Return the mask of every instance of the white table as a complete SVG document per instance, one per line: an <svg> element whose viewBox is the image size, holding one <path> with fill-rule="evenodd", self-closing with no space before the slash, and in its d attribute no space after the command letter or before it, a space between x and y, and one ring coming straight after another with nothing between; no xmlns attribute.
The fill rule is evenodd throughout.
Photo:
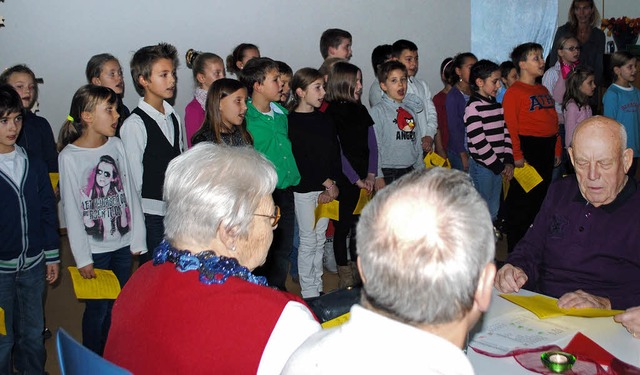
<svg viewBox="0 0 640 375"><path fill-rule="evenodd" d="M634 339L623 326L615 322L612 317L594 318L586 318L563 316L548 319L556 323L567 323L568 325L581 327L580 331L606 350L621 360L640 368L640 339ZM477 375L492 374L528 374L532 373L519 365L513 357L501 358L493 358L476 353L473 349L469 347L467 354ZM492 305L479 324L504 314L519 311L528 311L498 296L499 292L494 289L492 297ZM561 347L565 347L574 335L570 336L557 342L551 342L546 344L556 344ZM537 293L521 290L518 295L534 295ZM480 326L473 331L481 331Z"/></svg>

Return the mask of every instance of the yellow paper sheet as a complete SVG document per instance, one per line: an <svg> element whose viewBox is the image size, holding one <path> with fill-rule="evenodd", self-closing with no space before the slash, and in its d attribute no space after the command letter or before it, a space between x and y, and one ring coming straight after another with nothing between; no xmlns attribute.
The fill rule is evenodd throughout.
<svg viewBox="0 0 640 375"><path fill-rule="evenodd" d="M530 165L525 163L524 167L520 168L514 168L514 177L522 187L524 191L528 193L531 190L536 186L544 180L542 178L534 167Z"/></svg>
<svg viewBox="0 0 640 375"><path fill-rule="evenodd" d="M440 166L438 167L451 168L450 164L447 159L442 158L441 156L434 152L430 152L425 156L424 160L425 166L428 168L435 167Z"/></svg>
<svg viewBox="0 0 640 375"><path fill-rule="evenodd" d="M623 312L622 310L610 310L591 308L582 308L562 309L557 306L557 299L541 295L529 296L523 296L507 294L500 294L501 297L526 309L532 312L541 319L560 316L595 317L607 317L616 315Z"/></svg>
<svg viewBox="0 0 640 375"><path fill-rule="evenodd" d="M6 333L5 315L4 311L1 307L0 310L0 334L2 335L6 335L7 331Z"/></svg>
<svg viewBox="0 0 640 375"><path fill-rule="evenodd" d="M325 217L334 220L339 220L339 201L335 200L325 204L320 204L316 207L315 212L315 223L317 223L320 218Z"/></svg>
<svg viewBox="0 0 640 375"><path fill-rule="evenodd" d="M80 274L77 268L69 266L68 269L71 275L76 296L79 299L116 299L121 290L118 280L112 270L93 269L97 277L93 279L84 279Z"/></svg>
<svg viewBox="0 0 640 375"><path fill-rule="evenodd" d="M50 180L54 191L57 188L59 180L59 173L49 173Z"/></svg>
<svg viewBox="0 0 640 375"><path fill-rule="evenodd" d="M321 324L322 328L325 329L335 327L343 324L349 320L350 316L350 312L349 312Z"/></svg>
<svg viewBox="0 0 640 375"><path fill-rule="evenodd" d="M503 200L507 201L506 200L507 196L510 186L510 181L503 177L502 180L502 186Z"/></svg>
<svg viewBox="0 0 640 375"><path fill-rule="evenodd" d="M361 189L359 199L355 208L353 212L354 215L360 215L362 210L371 199L371 195L368 193L366 189Z"/></svg>

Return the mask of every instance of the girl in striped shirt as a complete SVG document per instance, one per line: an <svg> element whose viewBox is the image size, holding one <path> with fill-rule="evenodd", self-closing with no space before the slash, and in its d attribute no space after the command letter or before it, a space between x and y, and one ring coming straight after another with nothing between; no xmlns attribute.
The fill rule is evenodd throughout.
<svg viewBox="0 0 640 375"><path fill-rule="evenodd" d="M500 203L500 197L503 177L509 180L513 177L514 162L509 132L505 124L502 106L494 99L500 84L501 73L498 65L488 60L481 60L471 67L469 82L473 91L466 107L464 117L470 157L469 173L477 190L487 202L492 219L496 220Z"/></svg>

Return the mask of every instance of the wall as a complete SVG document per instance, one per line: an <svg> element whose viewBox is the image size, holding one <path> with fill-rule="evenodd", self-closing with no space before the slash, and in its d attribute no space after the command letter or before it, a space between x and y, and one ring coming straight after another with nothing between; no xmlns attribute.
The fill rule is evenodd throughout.
<svg viewBox="0 0 640 375"><path fill-rule="evenodd" d="M326 28L337 27L349 30L353 36L353 62L363 70L366 99L373 76L370 60L370 52L377 44L390 43L401 38L411 39L418 45L420 56L419 78L426 79L435 93L441 88L437 70L442 58L470 48L470 0L405 0L401 2L378 0L327 0L319 2L288 0L205 1L201 0L164 1L152 0L112 0L108 2L85 0L67 0L61 1L39 0L21 1L11 0L0 4L0 12L5 18L6 27L0 29L0 68L4 69L17 63L27 63L45 83L40 88L40 114L50 121L56 135L67 114L72 96L76 89L85 83L84 71L88 58L96 53L110 52L120 59L125 71L126 87L125 103L132 109L137 105L138 97L132 85L128 64L133 52L140 47L164 41L177 45L182 63L178 71L178 90L175 106L181 117L185 106L192 98L193 85L191 72L184 63L184 54L189 47L214 52L226 58L234 46L242 42L252 42L260 47L262 55L285 61L295 70L307 66L318 67L322 61L318 45L320 35Z"/></svg>

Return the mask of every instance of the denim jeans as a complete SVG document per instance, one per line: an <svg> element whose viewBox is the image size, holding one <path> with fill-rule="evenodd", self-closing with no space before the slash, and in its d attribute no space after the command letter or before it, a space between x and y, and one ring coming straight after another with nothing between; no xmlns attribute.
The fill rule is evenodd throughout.
<svg viewBox="0 0 640 375"><path fill-rule="evenodd" d="M6 336L0 335L0 374L13 374L13 366L22 374L43 374L46 355L43 336L44 324L43 298L45 287L45 263L44 259L28 270L11 273L0 273L0 306L5 312ZM15 347L13 364L11 360L13 347Z"/></svg>
<svg viewBox="0 0 640 375"><path fill-rule="evenodd" d="M145 219L146 237L146 241L148 252L139 256L140 266L141 266L146 262L153 259L153 254L156 247L161 243L164 238L164 223L163 225L164 216L148 214L144 214Z"/></svg>
<svg viewBox="0 0 640 375"><path fill-rule="evenodd" d="M329 218L320 218L316 224L315 218L315 210L318 204L317 201L321 191L314 191L306 193L294 193L295 207L296 216L299 228L300 243L298 257L298 268L300 280L301 292L303 298L319 297L319 293L323 291L323 284L322 280L324 247Z"/></svg>
<svg viewBox="0 0 640 375"><path fill-rule="evenodd" d="M86 306L83 317L82 323L83 345L98 354L102 355L111 323L111 312L114 300L86 300ZM103 269L112 270L116 276L122 289L128 280L131 274L132 260L132 256L130 252L130 247L127 246L111 252L92 254L94 269Z"/></svg>
<svg viewBox="0 0 640 375"><path fill-rule="evenodd" d="M502 189L502 175L496 175L489 169L477 162L473 158L469 158L469 173L475 187L487 204L491 217L492 221L496 221L500 205L500 201Z"/></svg>

